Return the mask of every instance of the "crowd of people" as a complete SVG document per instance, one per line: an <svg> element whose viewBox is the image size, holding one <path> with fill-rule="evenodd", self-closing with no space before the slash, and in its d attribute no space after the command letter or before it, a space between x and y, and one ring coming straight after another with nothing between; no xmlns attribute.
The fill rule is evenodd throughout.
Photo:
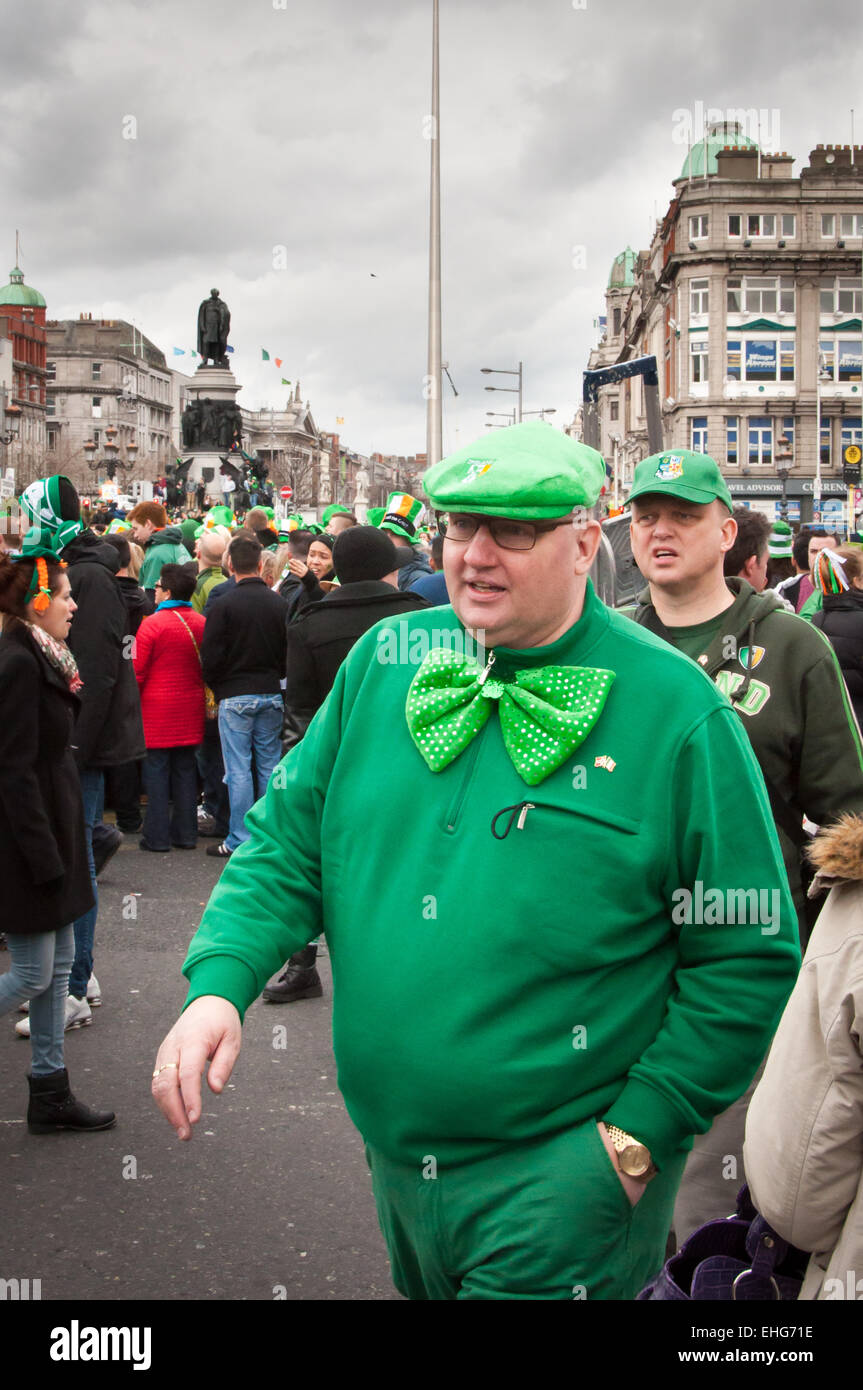
<svg viewBox="0 0 863 1390"><path fill-rule="evenodd" d="M635 1298L657 1276L667 1249L734 1208L734 1171L777 1232L810 1256L801 1297L822 1298L863 1253L863 1057L857 1024L863 1004L863 542L736 507L715 461L681 449L639 463L630 496L632 553L645 585L631 609L606 609L588 582L600 538L595 508L606 476L600 455L539 423L496 431L431 468L423 480L435 524L422 529L423 502L398 492L364 525L345 507L329 507L318 524L224 501L194 515L147 500L126 514L83 514L73 484L58 475L32 484L20 498L21 530L0 545L0 852L10 968L0 976L0 1014L22 1010L15 1032L30 1041L30 1132L109 1129L117 1117L75 1099L64 1060L64 1031L90 1024L103 992L95 973L99 875L129 834L148 855L196 850L226 864L185 962L191 996L155 1060L153 1095L182 1139L201 1113L200 1076L209 1058L212 1089L225 1086L252 999L280 1005L321 995L316 946L324 930L337 981L333 1006L341 1091L364 1140L396 1287L409 1298L572 1298ZM408 656L380 660L381 631L409 633ZM372 788L379 790L374 826L357 823ZM465 635L479 637L479 656L463 655Z"/></svg>

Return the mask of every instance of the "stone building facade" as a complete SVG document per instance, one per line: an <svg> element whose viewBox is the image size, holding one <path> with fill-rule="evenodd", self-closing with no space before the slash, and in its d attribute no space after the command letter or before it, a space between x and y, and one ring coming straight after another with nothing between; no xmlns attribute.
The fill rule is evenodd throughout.
<svg viewBox="0 0 863 1390"><path fill-rule="evenodd" d="M861 361L863 218L863 149L818 145L797 178L789 154L764 154L733 125L716 124L688 154L669 205L647 250L618 256L609 278L605 336L589 358L591 368L653 353L659 368L665 445L706 451L720 463L733 495L774 515L785 502L791 521L837 518L848 493L842 474L844 449L861 441ZM642 381L635 378L602 390L600 412L603 454L614 466L622 494L631 478L633 465L648 452Z"/></svg>
<svg viewBox="0 0 863 1390"><path fill-rule="evenodd" d="M137 327L122 320L96 320L84 313L77 320L47 321L47 401L48 459L52 471L66 473L81 491L91 491L108 477L104 451L107 431L113 431L118 449L118 481L123 489L127 479L151 480L163 476L174 459L172 432L172 398L176 387L163 353ZM95 468L89 468L83 449L88 442L96 444ZM137 457L132 468L125 468L129 444L137 446Z"/></svg>

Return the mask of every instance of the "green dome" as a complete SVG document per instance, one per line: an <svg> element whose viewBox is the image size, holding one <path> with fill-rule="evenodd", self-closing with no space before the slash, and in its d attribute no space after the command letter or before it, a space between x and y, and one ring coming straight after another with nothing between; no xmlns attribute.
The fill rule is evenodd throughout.
<svg viewBox="0 0 863 1390"><path fill-rule="evenodd" d="M0 306L8 306L17 305L31 307L46 307L46 302L43 296L36 290L26 286L20 269L16 266L10 273L10 283L0 291Z"/></svg>
<svg viewBox="0 0 863 1390"><path fill-rule="evenodd" d="M717 156L724 151L726 146L757 150L757 144L742 132L737 122L727 122L709 125L705 137L692 146L683 163L680 178L695 177L705 177L705 160L707 176L717 174Z"/></svg>
<svg viewBox="0 0 863 1390"><path fill-rule="evenodd" d="M608 288L631 288L635 282L635 266L636 254L629 245L627 248L617 256L612 264L608 282Z"/></svg>

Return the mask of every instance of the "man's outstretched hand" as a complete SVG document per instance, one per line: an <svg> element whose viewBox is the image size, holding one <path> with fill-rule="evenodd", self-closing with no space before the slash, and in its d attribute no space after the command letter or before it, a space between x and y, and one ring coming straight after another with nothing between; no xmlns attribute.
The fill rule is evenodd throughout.
<svg viewBox="0 0 863 1390"><path fill-rule="evenodd" d="M239 1013L234 1005L221 996L201 996L191 1003L162 1042L155 1060L151 1091L156 1102L182 1141L192 1138L192 1127L201 1116L201 1078L207 1059L211 1062L207 1078L210 1089L220 1094L230 1076L241 1047L242 1029Z"/></svg>

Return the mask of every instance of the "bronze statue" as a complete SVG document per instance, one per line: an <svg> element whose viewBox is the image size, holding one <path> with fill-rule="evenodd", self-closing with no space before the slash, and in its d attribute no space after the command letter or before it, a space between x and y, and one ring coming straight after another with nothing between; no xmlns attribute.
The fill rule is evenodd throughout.
<svg viewBox="0 0 863 1390"><path fill-rule="evenodd" d="M210 293L210 299L201 302L198 313L198 331L197 346L202 366L206 366L211 359L215 367L227 368L228 364L226 352L228 335L230 328L230 313L227 306L219 297L219 290L214 288Z"/></svg>

